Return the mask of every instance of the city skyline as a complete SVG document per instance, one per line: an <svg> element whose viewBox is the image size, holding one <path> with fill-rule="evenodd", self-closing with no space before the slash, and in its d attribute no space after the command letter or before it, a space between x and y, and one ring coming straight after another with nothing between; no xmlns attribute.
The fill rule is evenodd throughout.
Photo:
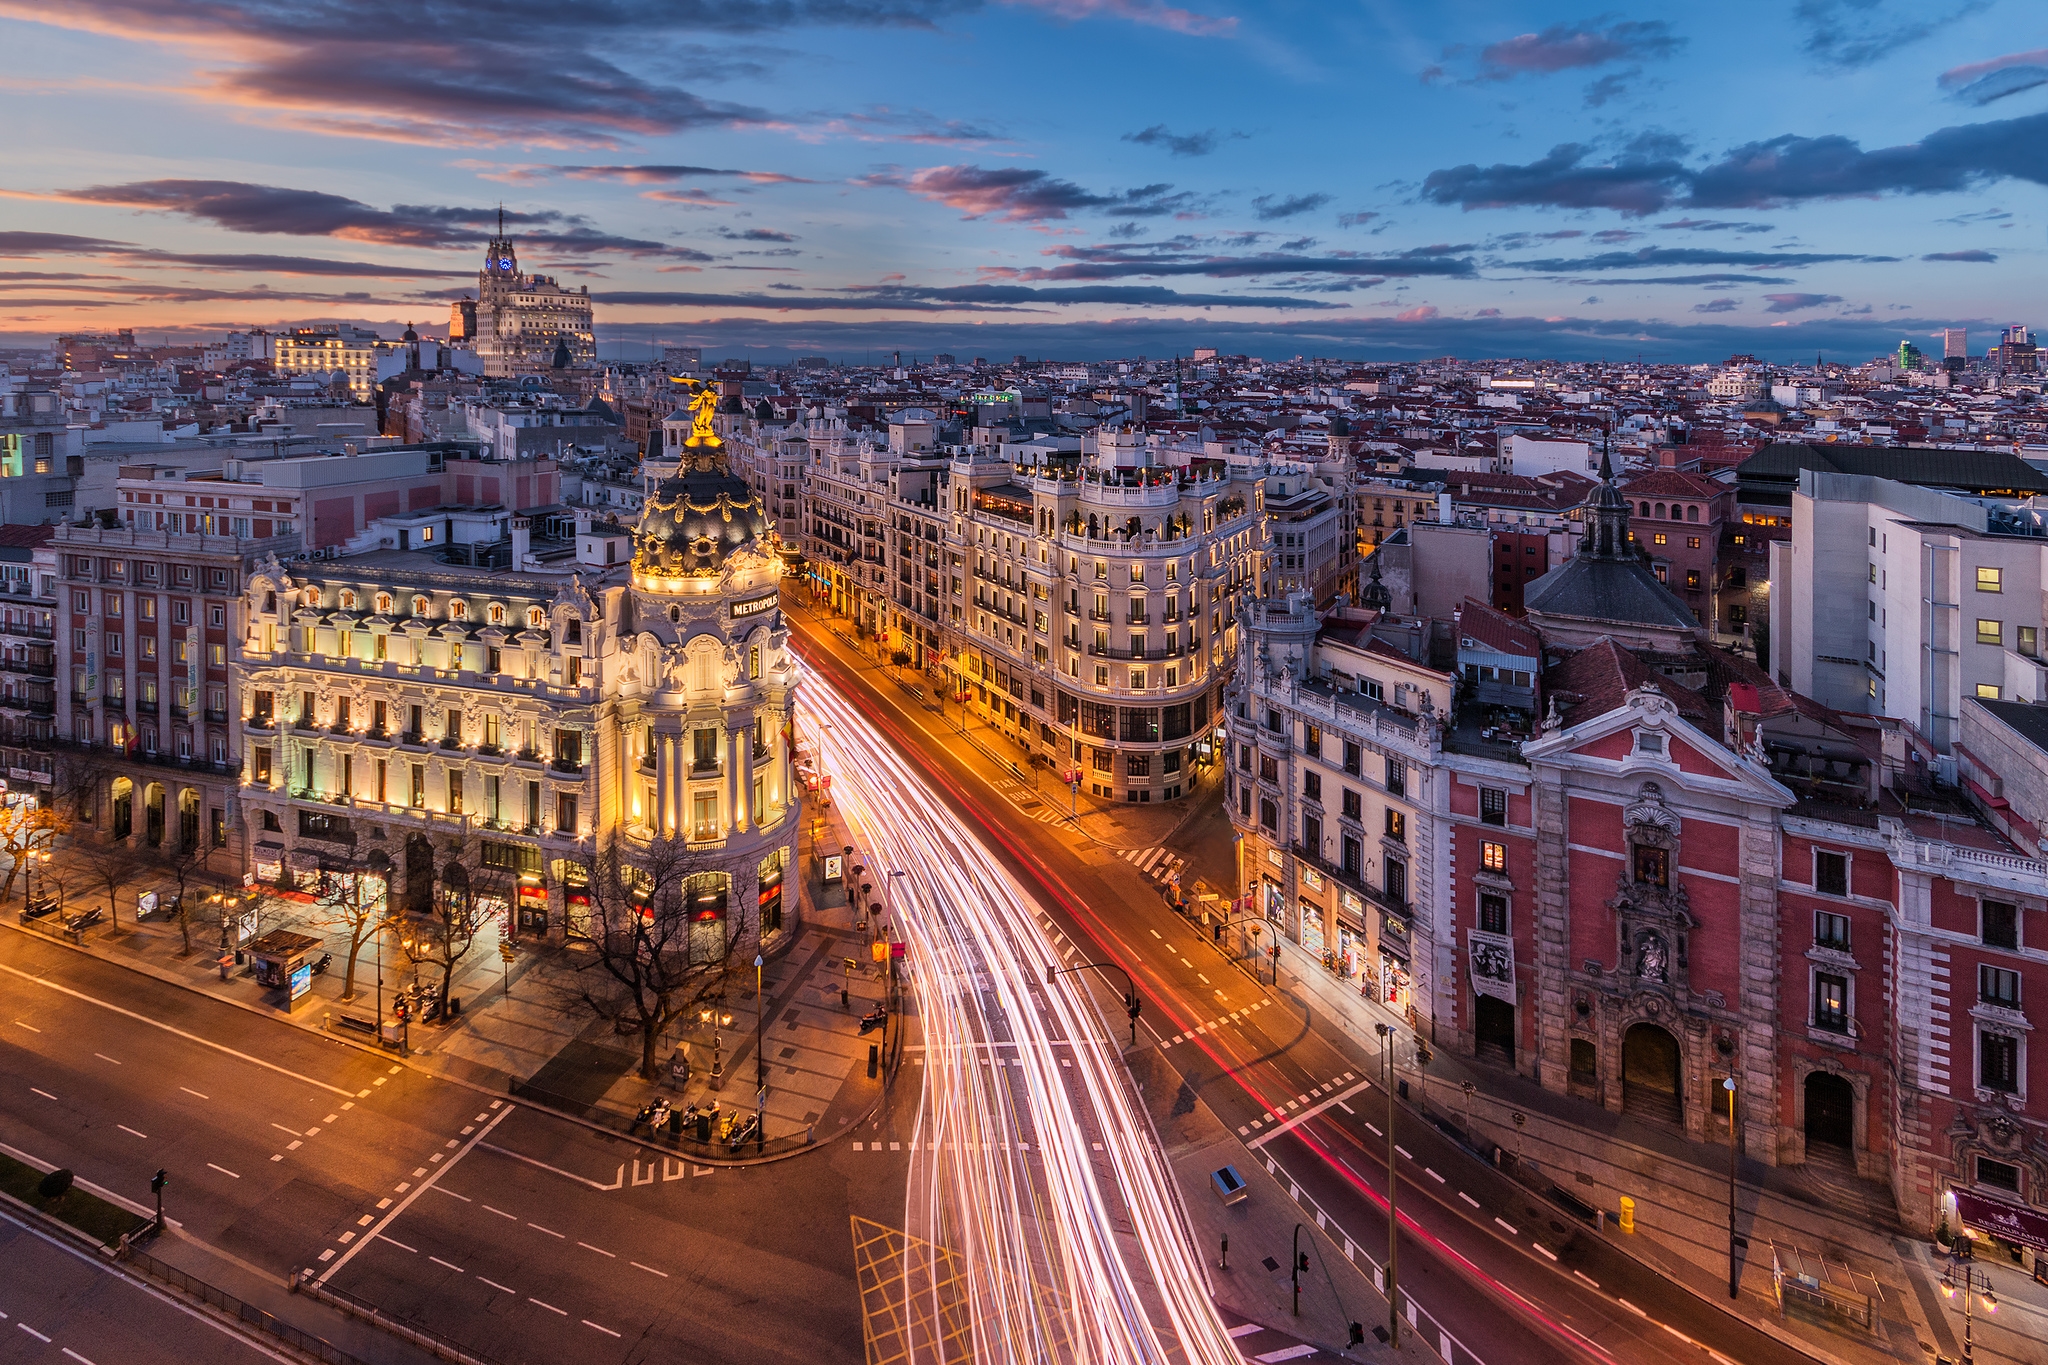
<svg viewBox="0 0 2048 1365"><path fill-rule="evenodd" d="M16 345L64 331L127 327L180 339L320 319L439 328L474 274L501 200L526 265L593 293L600 356L644 359L657 341L761 356L954 351L1089 358L1192 349L1406 359L1437 354L1709 361L1733 352L1852 361L1966 325L1978 353L2027 310L2042 226L2027 197L2048 171L2028 150L2047 123L2048 52L2009 3L1909 9L1825 0L1741 11L1720 23L1550 5L1455 6L1433 14L1103 0L607 8L563 22L538 9L332 10L233 5L179 15L109 3L0 13L43 98L24 99L0 276Z"/></svg>

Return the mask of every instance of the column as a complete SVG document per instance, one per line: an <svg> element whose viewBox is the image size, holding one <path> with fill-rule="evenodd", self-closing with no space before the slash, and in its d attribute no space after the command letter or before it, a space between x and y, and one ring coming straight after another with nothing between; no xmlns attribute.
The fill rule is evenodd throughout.
<svg viewBox="0 0 2048 1365"><path fill-rule="evenodd" d="M673 816L670 801L670 785L673 759L670 736L657 732L653 738L656 775L654 797L655 810L651 814L657 835L667 835L671 830Z"/></svg>
<svg viewBox="0 0 2048 1365"><path fill-rule="evenodd" d="M740 757L743 738L740 732L728 726L725 731L726 762L722 785L729 797L725 810L721 814L721 825L726 832L743 831L746 823L743 811L744 795L739 789Z"/></svg>
<svg viewBox="0 0 2048 1365"><path fill-rule="evenodd" d="M760 814L752 809L754 760L752 752L753 744L753 728L751 724L738 733L740 761L738 772L738 783L740 796L739 825L743 830L757 823Z"/></svg>

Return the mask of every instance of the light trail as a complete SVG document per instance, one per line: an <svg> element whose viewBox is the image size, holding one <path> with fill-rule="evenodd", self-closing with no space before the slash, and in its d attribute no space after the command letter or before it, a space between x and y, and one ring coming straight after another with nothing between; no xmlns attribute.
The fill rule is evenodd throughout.
<svg viewBox="0 0 2048 1365"><path fill-rule="evenodd" d="M1203 1268L1172 1192L1175 1181L1128 1077L1117 1045L1073 974L1046 983L1047 968L1071 966L1072 946L1056 951L1024 890L849 700L811 669L800 708L819 722L819 766L834 776L832 795L889 906L889 921L905 941L926 1043L925 1077L912 1144L906 1231L952 1254L947 1267L907 1251L905 1268L924 1329L911 1343L913 1358L936 1361L966 1355L941 1343L948 1321L963 1327L974 1360L1237 1365L1241 1358L1213 1306ZM905 871L908 894L887 873Z"/></svg>

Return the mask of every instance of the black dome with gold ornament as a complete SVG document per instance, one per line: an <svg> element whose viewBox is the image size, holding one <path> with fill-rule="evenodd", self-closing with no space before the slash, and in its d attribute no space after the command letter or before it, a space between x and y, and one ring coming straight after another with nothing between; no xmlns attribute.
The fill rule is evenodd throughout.
<svg viewBox="0 0 2048 1365"><path fill-rule="evenodd" d="M756 490L724 464L723 451L705 452L692 458L689 468L659 484L647 502L636 536L634 570L655 577L715 576L722 573L730 554L744 546L757 544L765 552L771 552L772 529Z"/></svg>

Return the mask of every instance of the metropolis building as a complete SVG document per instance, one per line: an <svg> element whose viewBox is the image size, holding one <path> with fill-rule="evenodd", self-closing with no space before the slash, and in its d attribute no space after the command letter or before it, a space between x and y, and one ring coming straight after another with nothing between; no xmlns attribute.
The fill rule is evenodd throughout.
<svg viewBox="0 0 2048 1365"><path fill-rule="evenodd" d="M456 862L517 874L516 904L481 907L506 919L507 934L561 942L590 910L592 861L615 843L628 863L662 837L687 846L693 949L708 934L735 952L753 934L771 951L784 934L801 804L790 752L796 677L777 600L781 566L758 499L726 469L714 434L652 495L626 563L609 563L625 530L565 522L560 509L443 508L429 548L376 524L333 559L263 560L250 575L236 675L250 869L258 881L301 888L343 869L383 876L400 903L419 905ZM576 540L573 559L534 537L536 526Z"/></svg>

